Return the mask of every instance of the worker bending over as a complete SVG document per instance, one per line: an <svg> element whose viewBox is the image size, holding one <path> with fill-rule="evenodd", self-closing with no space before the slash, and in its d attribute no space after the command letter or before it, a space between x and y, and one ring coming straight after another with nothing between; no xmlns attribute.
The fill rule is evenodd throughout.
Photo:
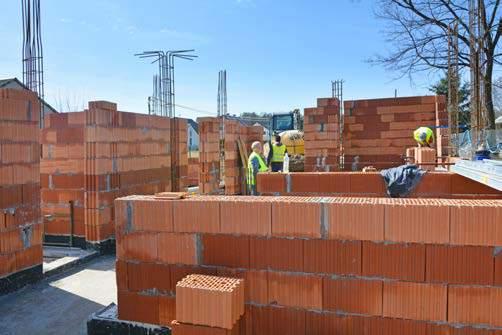
<svg viewBox="0 0 502 335"><path fill-rule="evenodd" d="M414 138L418 144L419 147L425 146L430 147L434 142L434 136L433 132L430 128L426 127L420 127L414 131Z"/></svg>
<svg viewBox="0 0 502 335"><path fill-rule="evenodd" d="M266 172L268 169L262 156L262 146L260 142L256 141L257 142L253 142L251 147L252 151L248 159L248 165L247 182L249 193L252 195L258 195L256 187L256 183L257 177L258 172Z"/></svg>
<svg viewBox="0 0 502 335"><path fill-rule="evenodd" d="M275 142L272 144L271 149L271 158L270 162L271 170L272 172L276 172L283 171L284 158L287 151L286 145L282 144L281 141L281 136L277 135L275 137Z"/></svg>

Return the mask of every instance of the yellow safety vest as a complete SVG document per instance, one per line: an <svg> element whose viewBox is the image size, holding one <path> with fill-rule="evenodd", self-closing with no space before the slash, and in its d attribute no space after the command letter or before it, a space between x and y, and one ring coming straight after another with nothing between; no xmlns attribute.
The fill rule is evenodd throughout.
<svg viewBox="0 0 502 335"><path fill-rule="evenodd" d="M426 127L420 127L414 131L414 138L420 145L430 144L434 142L434 136L433 132L430 128ZM424 136L425 133L425 138Z"/></svg>
<svg viewBox="0 0 502 335"><path fill-rule="evenodd" d="M268 168L260 155L255 153L256 152L252 152L249 157L248 161L248 165L247 184L250 185L256 185L256 181L254 176L254 172L252 162L255 157L259 158L258 159L259 165L259 171L257 172L265 172L269 169Z"/></svg>
<svg viewBox="0 0 502 335"><path fill-rule="evenodd" d="M282 144L281 145L277 145L277 143L274 143L272 146L272 153L273 153L271 161L273 163L282 163L284 160L284 158L286 150L286 145Z"/></svg>

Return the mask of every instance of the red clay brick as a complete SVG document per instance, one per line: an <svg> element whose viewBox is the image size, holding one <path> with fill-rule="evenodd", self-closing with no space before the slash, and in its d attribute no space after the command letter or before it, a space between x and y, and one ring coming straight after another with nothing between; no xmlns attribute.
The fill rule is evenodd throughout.
<svg viewBox="0 0 502 335"><path fill-rule="evenodd" d="M239 335L240 331L239 322L230 330L221 328L212 327L196 325L191 324L181 323L175 320L170 325L172 335Z"/></svg>
<svg viewBox="0 0 502 335"><path fill-rule="evenodd" d="M448 322L453 323L484 324L491 324L492 318L491 319L492 310L491 297L492 293L490 287L455 286L453 285L448 287ZM496 307L495 311L500 312L499 307Z"/></svg>
<svg viewBox="0 0 502 335"><path fill-rule="evenodd" d="M135 200L130 203L133 205L133 229L140 231L165 232L173 232L173 206L171 201L167 201L155 199L143 199L141 200Z"/></svg>
<svg viewBox="0 0 502 335"><path fill-rule="evenodd" d="M447 286L439 284L431 284L404 282L385 282L383 290L383 316L388 317L411 319L415 320L436 321L446 321L447 305Z"/></svg>
<svg viewBox="0 0 502 335"><path fill-rule="evenodd" d="M468 284L489 285L493 284L494 268L493 248L485 247L455 246L433 245L427 245L427 251L426 272L427 276L426 280L432 282L437 282L457 284Z"/></svg>
<svg viewBox="0 0 502 335"><path fill-rule="evenodd" d="M357 275L361 275L361 241L319 240L313 239L304 241L304 271L314 273L352 274Z"/></svg>
<svg viewBox="0 0 502 335"><path fill-rule="evenodd" d="M117 255L118 259L127 260L146 261L155 262L158 258L158 253L157 234L151 233L132 233L121 237L117 236Z"/></svg>
<svg viewBox="0 0 502 335"><path fill-rule="evenodd" d="M319 191L322 193L348 194L350 193L350 179L346 173L319 173Z"/></svg>
<svg viewBox="0 0 502 335"><path fill-rule="evenodd" d="M165 265L149 263L139 263L127 262L127 286L130 292L138 292L155 289L161 292L170 292L172 287L170 271L170 267Z"/></svg>
<svg viewBox="0 0 502 335"><path fill-rule="evenodd" d="M252 326L251 335L267 335L290 334L307 335L306 328L306 312L302 310L280 307L267 307L251 306L248 313L251 314Z"/></svg>
<svg viewBox="0 0 502 335"><path fill-rule="evenodd" d="M223 268L218 268L217 271L218 276L221 276L235 278L240 278L244 279L245 285L245 299L246 303L251 302L266 305L268 302L268 271L256 271L250 270L248 271L235 269Z"/></svg>
<svg viewBox="0 0 502 335"><path fill-rule="evenodd" d="M225 201L221 202L221 232L225 234L235 234L252 235L267 236L271 235L272 219L272 207L271 202L259 201L252 201L247 200L243 201Z"/></svg>
<svg viewBox="0 0 502 335"><path fill-rule="evenodd" d="M350 186L350 194L373 195L384 196L386 188L385 183L383 179L379 173L363 173L355 172L349 174Z"/></svg>
<svg viewBox="0 0 502 335"><path fill-rule="evenodd" d="M321 313L308 311L306 317L306 327L308 334L322 335L345 334L365 334L365 319L369 319L368 318L356 316L350 316L338 315L334 313Z"/></svg>
<svg viewBox="0 0 502 335"><path fill-rule="evenodd" d="M334 311L340 311L349 313L353 313L373 315L382 315L382 281L376 280L346 279L336 279L324 278L323 283L323 309Z"/></svg>
<svg viewBox="0 0 502 335"><path fill-rule="evenodd" d="M450 214L448 206L442 205L433 200L421 199L408 199L398 203L394 202L385 207L385 239L390 241L401 242L432 243L449 243L450 224L449 220Z"/></svg>
<svg viewBox="0 0 502 335"><path fill-rule="evenodd" d="M226 235L203 235L202 240L203 250L202 254L203 264L208 265L215 265L242 268L250 268L250 244L249 237L237 237Z"/></svg>
<svg viewBox="0 0 502 335"><path fill-rule="evenodd" d="M165 326L170 326L171 322L175 319L176 313L176 302L175 297L162 295L158 297L159 303L159 324Z"/></svg>
<svg viewBox="0 0 502 335"><path fill-rule="evenodd" d="M328 221L329 219L328 235L330 239L355 240L371 240L378 241L384 239L384 206L377 203L376 199L364 198L340 198L335 202L327 204L328 208Z"/></svg>
<svg viewBox="0 0 502 335"><path fill-rule="evenodd" d="M269 303L284 306L311 309L322 309L322 279L320 276L310 275L293 275L277 272L268 272L268 299Z"/></svg>
<svg viewBox="0 0 502 335"><path fill-rule="evenodd" d="M321 208L320 203L310 202L309 203L308 198L300 198L290 197L287 202L283 200L274 202L272 204L272 235L276 236L291 237L321 238L321 227L320 214Z"/></svg>
<svg viewBox="0 0 502 335"><path fill-rule="evenodd" d="M320 184L319 173L314 173L305 172L301 173L290 173L291 179L291 191L295 193L318 193L320 190Z"/></svg>
<svg viewBox="0 0 502 335"><path fill-rule="evenodd" d="M257 177L257 191L260 193L282 193L286 192L286 184L285 175L281 173L259 173Z"/></svg>
<svg viewBox="0 0 502 335"><path fill-rule="evenodd" d="M158 233L158 261L168 264L178 264L195 265L199 263L198 240L196 234L166 233Z"/></svg>
<svg viewBox="0 0 502 335"><path fill-rule="evenodd" d="M174 201L174 230L177 232L190 232L213 233L220 233L220 216L219 201L211 201L199 199L185 199L185 200Z"/></svg>
<svg viewBox="0 0 502 335"><path fill-rule="evenodd" d="M495 201L471 200L466 202L459 201L457 204L451 207L451 243L461 245L470 245L497 246L502 245L502 227L500 224L500 218L502 218L502 206Z"/></svg>
<svg viewBox="0 0 502 335"><path fill-rule="evenodd" d="M495 255L494 260L495 258L494 277L494 285L501 286L502 286L502 252L499 250L496 251L500 251Z"/></svg>
<svg viewBox="0 0 502 335"><path fill-rule="evenodd" d="M425 277L425 246L418 244L392 244L368 242L364 241L362 247L362 272L363 276L369 276L391 278L414 281L424 281Z"/></svg>
<svg viewBox="0 0 502 335"><path fill-rule="evenodd" d="M250 267L253 269L261 269L265 270L269 269L287 271L303 272L304 260L304 241L298 239L260 238L250 238Z"/></svg>
<svg viewBox="0 0 502 335"><path fill-rule="evenodd" d="M198 266L178 265L169 265L171 277L170 278L170 282L171 286L169 291L175 291L176 284L181 280L188 275L193 274L218 275L215 268L211 268Z"/></svg>
<svg viewBox="0 0 502 335"><path fill-rule="evenodd" d="M159 324L159 300L157 296L143 295L121 291L118 291L118 313L119 319L155 324Z"/></svg>

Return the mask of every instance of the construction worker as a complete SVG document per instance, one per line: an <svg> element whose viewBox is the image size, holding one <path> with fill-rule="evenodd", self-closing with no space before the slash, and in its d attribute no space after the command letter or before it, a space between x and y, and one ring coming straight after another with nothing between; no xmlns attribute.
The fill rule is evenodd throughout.
<svg viewBox="0 0 502 335"><path fill-rule="evenodd" d="M262 156L262 144L257 141L253 142L251 147L252 151L248 159L248 165L247 182L249 193L252 195L258 195L256 187L256 177L259 172L266 172L268 169L266 165Z"/></svg>
<svg viewBox="0 0 502 335"><path fill-rule="evenodd" d="M434 142L434 136L433 132L430 128L426 127L420 127L414 131L414 139L416 140L419 147L425 146L430 147Z"/></svg>
<svg viewBox="0 0 502 335"><path fill-rule="evenodd" d="M272 173L273 172L278 172L283 170L283 166L285 154L287 153L287 149L285 145L281 143L281 136L277 135L275 137L275 141L272 145L270 150L271 152L270 164Z"/></svg>

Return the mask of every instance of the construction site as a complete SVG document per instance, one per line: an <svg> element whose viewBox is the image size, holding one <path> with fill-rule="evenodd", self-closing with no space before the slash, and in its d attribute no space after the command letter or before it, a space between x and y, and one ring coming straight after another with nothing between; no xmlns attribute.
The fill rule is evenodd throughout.
<svg viewBox="0 0 502 335"><path fill-rule="evenodd" d="M270 334L327 335L502 335L502 127L490 124L489 107L484 98L487 87L481 12L490 6L479 0L467 1L471 44L467 59L459 50L459 28L457 20L446 26L447 50L445 57L448 93L344 100L348 84L343 80L331 81L331 95L311 96L312 106L300 106L296 111L256 117L235 116L229 112L226 69L219 72L215 113L191 120L176 113L175 62L197 59L195 49L137 52L134 57L154 63L153 92L147 99L148 113L123 112L120 101L90 100L82 110L57 111L44 101L44 77L41 25L44 0L21 0L23 31L23 79L0 80L0 334L177 335L266 335ZM463 124L460 97L461 76L468 77L470 97L468 127ZM469 61L468 73L461 75L460 63ZM198 147L194 150L191 135L196 130ZM420 129L429 132L421 138Z"/></svg>

